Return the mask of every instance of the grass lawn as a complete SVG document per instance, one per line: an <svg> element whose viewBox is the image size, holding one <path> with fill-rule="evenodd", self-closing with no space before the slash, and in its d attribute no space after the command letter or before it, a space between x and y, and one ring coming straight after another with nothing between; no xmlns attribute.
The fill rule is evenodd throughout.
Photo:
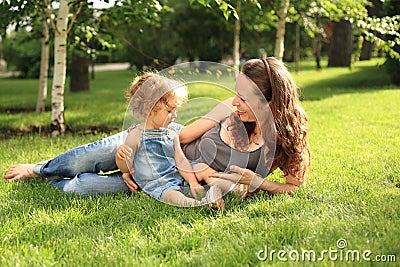
<svg viewBox="0 0 400 267"><path fill-rule="evenodd" d="M396 266L400 260L400 114L400 88L390 85L384 70L378 65L384 61L380 59L358 63L350 70L346 68L333 68L315 72L312 61L301 64L302 71L293 74L302 92L303 105L309 115L310 123L309 137L313 154L313 172L305 187L299 189L295 194L271 196L265 193L258 193L252 198L240 201L231 195L226 196L227 209L223 212L214 212L202 207L194 208L180 208L163 204L142 193L134 195L120 194L94 197L65 194L38 180L10 183L0 180L0 266L248 266L294 266L301 265L328 266L377 265L377 261L386 261L386 265ZM121 129L126 106L123 94L132 78L130 71L98 72L90 92L73 94L66 91L66 119L69 131L65 138L50 138L44 133L50 121L50 113L13 113L18 109L35 107L37 84L35 80L0 79L0 170L3 174L11 164L18 163L34 163L55 156L69 148L96 140ZM206 86L190 87L192 97L208 96L216 91ZM222 93L213 97L222 99L230 95ZM270 179L281 180L276 172Z"/></svg>

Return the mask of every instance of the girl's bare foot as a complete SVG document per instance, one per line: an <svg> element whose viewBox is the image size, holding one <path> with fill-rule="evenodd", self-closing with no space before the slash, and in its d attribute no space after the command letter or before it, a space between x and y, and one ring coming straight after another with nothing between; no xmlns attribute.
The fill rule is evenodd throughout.
<svg viewBox="0 0 400 267"><path fill-rule="evenodd" d="M130 190L131 192L136 193L138 192L138 187L136 183L132 180L131 175L130 173L123 173L122 176L123 179L126 184Z"/></svg>
<svg viewBox="0 0 400 267"><path fill-rule="evenodd" d="M4 176L4 179L11 181L16 181L21 180L34 178L38 178L39 176L33 172L34 164L18 164L10 167L7 171Z"/></svg>
<svg viewBox="0 0 400 267"><path fill-rule="evenodd" d="M220 188L218 186L214 185L207 191L205 198L210 208L217 210L223 210L225 209L225 205L224 201L222 197L222 192Z"/></svg>

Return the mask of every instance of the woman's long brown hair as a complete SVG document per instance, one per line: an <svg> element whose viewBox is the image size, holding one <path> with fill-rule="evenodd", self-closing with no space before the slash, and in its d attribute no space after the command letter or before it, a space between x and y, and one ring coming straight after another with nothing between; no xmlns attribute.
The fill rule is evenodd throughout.
<svg viewBox="0 0 400 267"><path fill-rule="evenodd" d="M308 177L311 165L311 152L307 141L308 127L308 118L306 113L303 109L300 104L298 93L298 88L293 78L283 63L275 58L269 57L265 59L253 59L246 62L242 68L242 72L254 82L262 92L269 104L274 120L276 131L276 142L275 155L272 163L271 170L272 171L279 167L283 172L283 176L290 175L296 177L301 183Z"/></svg>

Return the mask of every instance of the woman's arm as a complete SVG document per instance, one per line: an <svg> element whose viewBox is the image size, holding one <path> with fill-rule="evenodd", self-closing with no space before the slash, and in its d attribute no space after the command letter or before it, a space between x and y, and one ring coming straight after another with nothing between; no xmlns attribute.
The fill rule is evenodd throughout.
<svg viewBox="0 0 400 267"><path fill-rule="evenodd" d="M304 182L300 182L294 177L290 175L286 176L286 183L284 184L267 180L263 178L259 175L248 169L244 169L237 166L231 166L230 169L232 173L215 173L210 175L210 176L224 179L229 180L235 183L239 183L248 185L254 189L258 188L272 194L288 193L292 193L298 187L304 184Z"/></svg>
<svg viewBox="0 0 400 267"><path fill-rule="evenodd" d="M204 116L191 124L182 129L179 136L180 142L181 144L185 144L189 143L203 135L206 132L212 128L220 121L224 118L230 115L234 109L232 105L232 98L229 98L224 101L220 103Z"/></svg>
<svg viewBox="0 0 400 267"><path fill-rule="evenodd" d="M272 194L289 193L293 193L297 187L298 187L304 184L304 182L302 183L298 181L298 180L294 178L290 178L286 177L286 182L285 184L276 182L273 182L265 179L259 188Z"/></svg>

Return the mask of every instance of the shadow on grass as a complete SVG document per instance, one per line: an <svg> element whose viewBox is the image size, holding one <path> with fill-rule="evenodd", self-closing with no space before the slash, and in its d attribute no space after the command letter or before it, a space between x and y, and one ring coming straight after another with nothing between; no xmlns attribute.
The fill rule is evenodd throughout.
<svg viewBox="0 0 400 267"><path fill-rule="evenodd" d="M28 136L34 134L51 137L51 130L49 125L44 126L40 125L30 125L24 128L4 127L0 127L0 140L6 140L11 138ZM109 135L121 129L116 127L111 127L104 125L86 125L83 127L75 127L71 124L66 124L66 130L65 134L74 135L84 135L101 133L105 133Z"/></svg>
<svg viewBox="0 0 400 267"><path fill-rule="evenodd" d="M334 68L324 69L319 72L299 72L297 75L299 81L301 96L301 100L312 101L317 101L337 95L352 93L360 93L391 89L399 89L395 85L391 84L389 76L386 71L382 66L357 66L352 70L341 68ZM307 81L301 83L302 76L307 76L307 74L315 75L313 78L309 77L303 78ZM337 75L333 77L332 73L337 73Z"/></svg>

